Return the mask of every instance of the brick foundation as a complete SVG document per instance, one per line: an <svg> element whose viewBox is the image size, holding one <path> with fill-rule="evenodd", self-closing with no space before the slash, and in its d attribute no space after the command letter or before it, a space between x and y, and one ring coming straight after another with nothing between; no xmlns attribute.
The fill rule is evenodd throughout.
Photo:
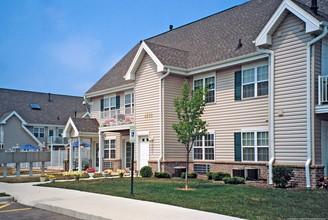
<svg viewBox="0 0 328 220"><path fill-rule="evenodd" d="M189 171L192 172L194 171L194 164L210 164L210 171L213 172L219 172L217 171L229 173L232 175L233 169L259 169L260 171L259 175L259 179L266 180L268 179L268 167L267 163L256 163L234 162L208 162L210 163L202 162L189 162ZM294 176L291 180L294 180L299 188L306 188L306 184L305 169L304 165L297 166L293 165L286 165L293 168ZM324 174L324 166L316 166L314 165L309 168L311 168L311 188L316 188L316 181L318 177ZM161 170L169 172L173 177L174 171L174 167L179 166L185 166L185 161L176 161L174 162L161 162ZM157 171L157 161L150 161L148 165L152 167L154 173ZM280 167L284 164L279 164ZM279 166L277 164L273 166Z"/></svg>

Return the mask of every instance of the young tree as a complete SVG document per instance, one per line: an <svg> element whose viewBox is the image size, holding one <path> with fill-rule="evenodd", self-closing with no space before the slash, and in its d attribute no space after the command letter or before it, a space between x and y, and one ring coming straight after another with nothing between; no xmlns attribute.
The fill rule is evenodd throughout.
<svg viewBox="0 0 328 220"><path fill-rule="evenodd" d="M193 147L193 145L197 137L205 135L207 131L206 128L206 121L203 121L201 118L204 112L205 104L204 96L206 95L207 89L200 88L194 91L190 89L188 81L185 81L182 88L182 97L174 99L175 112L176 111L179 122L177 124L173 124L173 128L177 134L178 141L182 143L185 147L186 151L186 167L185 184L185 188L188 189L188 177L189 163L190 153Z"/></svg>

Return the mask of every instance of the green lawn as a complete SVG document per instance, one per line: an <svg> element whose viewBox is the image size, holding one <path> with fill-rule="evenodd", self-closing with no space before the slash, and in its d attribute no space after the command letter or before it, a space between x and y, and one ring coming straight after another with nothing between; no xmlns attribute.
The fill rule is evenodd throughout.
<svg viewBox="0 0 328 220"><path fill-rule="evenodd" d="M148 179L139 178L135 179L134 195L130 195L130 178L122 179L104 179L88 181L81 181L59 182L42 185L47 186L65 188L117 196L168 204L200 210L244 218L251 219L276 219L299 218L324 218L328 217L328 211L327 207L328 201L328 192L324 190L316 190L312 191L268 188L262 188L244 185L227 185L215 183L205 180L192 180L190 186L196 190L187 191L177 190L177 188L183 188L184 184L183 180L177 179L156 179L152 178Z"/></svg>

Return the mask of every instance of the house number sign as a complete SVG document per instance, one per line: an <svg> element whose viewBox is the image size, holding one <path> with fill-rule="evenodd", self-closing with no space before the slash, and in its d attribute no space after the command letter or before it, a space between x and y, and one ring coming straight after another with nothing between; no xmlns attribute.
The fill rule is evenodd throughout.
<svg viewBox="0 0 328 220"><path fill-rule="evenodd" d="M145 116L146 119L151 118L153 117L152 113L146 113Z"/></svg>

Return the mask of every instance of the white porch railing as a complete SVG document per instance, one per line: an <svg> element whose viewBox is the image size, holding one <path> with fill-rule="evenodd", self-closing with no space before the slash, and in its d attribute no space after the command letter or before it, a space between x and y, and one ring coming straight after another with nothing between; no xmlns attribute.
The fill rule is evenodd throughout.
<svg viewBox="0 0 328 220"><path fill-rule="evenodd" d="M318 79L318 105L327 104L328 104L328 76L319 76Z"/></svg>
<svg viewBox="0 0 328 220"><path fill-rule="evenodd" d="M134 108L132 107L128 108L124 108L112 110L108 110L101 112L100 119L101 117L102 122L101 126L113 126L126 125L133 124L134 122Z"/></svg>
<svg viewBox="0 0 328 220"><path fill-rule="evenodd" d="M68 144L68 138L66 138L59 136L50 136L52 137L48 137L48 144L60 144L65 145L63 144Z"/></svg>

